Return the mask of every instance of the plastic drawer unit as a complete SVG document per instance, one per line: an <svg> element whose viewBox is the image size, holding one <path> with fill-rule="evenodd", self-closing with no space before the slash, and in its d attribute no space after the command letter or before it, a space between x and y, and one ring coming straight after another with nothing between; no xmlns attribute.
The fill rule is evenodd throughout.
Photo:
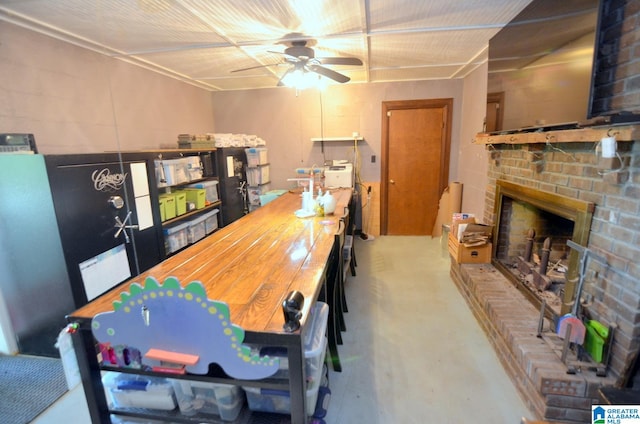
<svg viewBox="0 0 640 424"><path fill-rule="evenodd" d="M255 168L246 168L247 181L249 186L256 186L265 184L270 182L270 178L269 165L262 165Z"/></svg>
<svg viewBox="0 0 640 424"><path fill-rule="evenodd" d="M313 311L313 323L311 329L305 336L305 363L307 379L306 402L307 413L310 417L315 412L321 380L327 344L326 331L329 308L327 304L322 302L317 302ZM290 395L288 391L265 389L250 387L244 387L249 407L252 411L273 412L287 414L291 411ZM261 354L280 357L280 369L272 378L287 378L289 373L286 349L264 347L260 349Z"/></svg>
<svg viewBox="0 0 640 424"><path fill-rule="evenodd" d="M260 196L266 194L270 189L270 185L269 183L254 187L249 187L247 191L249 202L251 205L255 205L259 206L261 201Z"/></svg>
<svg viewBox="0 0 640 424"><path fill-rule="evenodd" d="M247 158L247 163L249 167L255 167L253 166L263 165L268 163L268 148L249 148L245 150Z"/></svg>

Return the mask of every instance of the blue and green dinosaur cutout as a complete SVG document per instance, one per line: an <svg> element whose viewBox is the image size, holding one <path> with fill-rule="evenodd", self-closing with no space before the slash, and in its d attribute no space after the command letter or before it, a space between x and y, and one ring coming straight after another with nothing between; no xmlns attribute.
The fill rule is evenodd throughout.
<svg viewBox="0 0 640 424"><path fill-rule="evenodd" d="M259 379L271 376L279 369L279 359L253 353L250 347L242 344L245 337L245 330L231 322L229 308L226 303L208 299L204 286L198 281L193 281L183 288L175 277L169 277L161 284L151 276L144 281L144 287L137 283L130 284L129 292L121 292L121 300L113 303L114 311L97 314L92 320L92 329L94 337L101 343L108 343L112 346L122 345L137 348L142 354L153 348L173 352L194 355L200 357L196 364L186 366L186 371L195 374L207 374L211 363L218 363L229 376L238 379ZM159 361L143 358L143 364L151 367L161 365Z"/></svg>

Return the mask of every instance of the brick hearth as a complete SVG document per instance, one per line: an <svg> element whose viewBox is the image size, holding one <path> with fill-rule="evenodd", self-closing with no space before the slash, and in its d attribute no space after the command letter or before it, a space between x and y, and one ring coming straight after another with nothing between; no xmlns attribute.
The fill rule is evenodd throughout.
<svg viewBox="0 0 640 424"><path fill-rule="evenodd" d="M489 264L459 264L452 260L451 267L451 276L494 348L500 360L526 404L539 418L570 423L580 423L591 422L591 404L601 402L598 397L598 388L614 384L614 377L597 377L594 371L584 369L576 374L566 374L567 366L561 362L562 342L550 328L550 323L546 319L542 338L537 337L539 313L529 300L495 268ZM575 355L570 354L567 359L576 360Z"/></svg>

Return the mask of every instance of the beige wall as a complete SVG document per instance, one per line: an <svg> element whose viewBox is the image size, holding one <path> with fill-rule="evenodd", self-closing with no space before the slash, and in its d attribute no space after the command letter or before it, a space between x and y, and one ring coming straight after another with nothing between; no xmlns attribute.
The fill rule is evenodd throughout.
<svg viewBox="0 0 640 424"><path fill-rule="evenodd" d="M465 80L446 80L414 82L332 85L323 93L311 90L296 94L292 89L281 88L213 93L141 68L4 22L0 22L0 126L1 132L26 132L35 134L37 146L43 154L78 153L175 147L177 133L227 132L255 134L268 140L273 187L286 187L295 167L321 164L330 159L353 159L357 152L360 158L360 182L373 187L370 225L373 235L378 227L381 139L381 105L383 101L417 99L454 98L450 181L460 180L468 184L483 185L471 168L485 165L477 160L478 146L471 145L470 141L484 115L485 82L482 69ZM350 136L355 130L365 137L355 153L351 142L327 142L323 154L320 144L309 141L314 137ZM465 208L483 210L483 201L472 195L465 189ZM376 163L371 162L371 155L376 155Z"/></svg>
<svg viewBox="0 0 640 424"><path fill-rule="evenodd" d="M459 165L456 180L463 184L463 199L461 208L463 212L474 213L480 221L483 217L486 186L488 178L487 172L488 168L488 154L485 146L472 144L477 133L482 131L486 113L487 75L487 67L486 63L465 78L462 110L461 141L457 152L452 152L452 161L455 157Z"/></svg>
<svg viewBox="0 0 640 424"><path fill-rule="evenodd" d="M441 80L414 82L331 85L322 94L316 90L309 90L296 94L295 90L287 88L220 92L213 93L216 131L223 132L256 134L266 140L269 148L271 179L275 188L285 188L292 184L285 181L294 175L294 168L322 164L325 160L338 159L354 159L353 142L325 142L323 155L320 143L310 141L311 138L349 136L356 131L366 139L358 144L358 152L361 160L360 177L362 181L380 182L381 126L382 102L393 100L454 98L452 138L452 151L458 151L460 141L463 80ZM457 162L453 160L450 175L454 178L457 172ZM371 162L371 155L376 155L376 163Z"/></svg>
<svg viewBox="0 0 640 424"><path fill-rule="evenodd" d="M49 37L0 21L0 132L34 133L39 152L46 154L99 152L120 149L125 150L155 148L164 145L176 146L176 134L183 132L213 132L212 98L209 92L184 83Z"/></svg>

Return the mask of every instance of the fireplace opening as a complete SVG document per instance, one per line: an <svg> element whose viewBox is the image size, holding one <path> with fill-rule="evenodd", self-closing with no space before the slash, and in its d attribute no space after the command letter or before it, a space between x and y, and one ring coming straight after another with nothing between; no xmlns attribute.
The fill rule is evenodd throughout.
<svg viewBox="0 0 640 424"><path fill-rule="evenodd" d="M538 308L545 302L548 316L555 318L568 312L575 297L575 292L579 275L579 254L568 247L567 241L571 240L579 245L586 246L588 239L594 207L592 203L566 197L498 179L496 183L495 214L494 250L492 261L495 267L499 270Z"/></svg>
<svg viewBox="0 0 640 424"><path fill-rule="evenodd" d="M539 208L524 200L503 196L501 208L500 223L496 245L495 258L523 285L540 301L544 301L556 315L560 315L569 264L569 249L567 241L572 239L575 222Z"/></svg>

